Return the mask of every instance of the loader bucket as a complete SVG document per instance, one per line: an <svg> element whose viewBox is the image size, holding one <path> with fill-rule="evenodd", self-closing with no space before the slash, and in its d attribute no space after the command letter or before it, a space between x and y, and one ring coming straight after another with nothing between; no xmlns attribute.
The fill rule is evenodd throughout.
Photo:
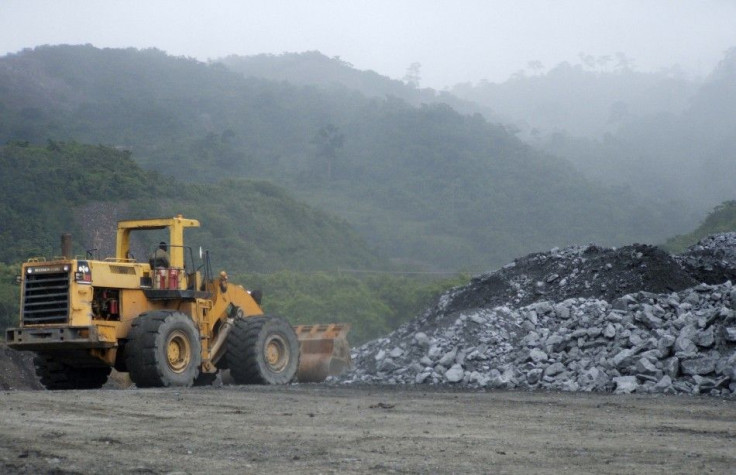
<svg viewBox="0 0 736 475"><path fill-rule="evenodd" d="M350 368L351 364L350 348L346 338L346 335L350 328L350 324L317 324L313 325L299 325L294 327L300 346L300 361L297 373L298 382L322 382L329 376L335 376Z"/></svg>

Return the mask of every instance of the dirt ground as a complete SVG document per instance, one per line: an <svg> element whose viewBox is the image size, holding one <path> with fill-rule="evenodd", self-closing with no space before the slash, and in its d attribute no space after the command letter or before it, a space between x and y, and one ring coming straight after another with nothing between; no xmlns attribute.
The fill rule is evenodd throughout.
<svg viewBox="0 0 736 475"><path fill-rule="evenodd" d="M581 472L610 473L733 473L736 467L736 402L710 397L508 392L471 392L385 387L340 387L325 385L295 385L283 387L212 387L184 389L69 391L65 392L10 390L0 392L0 473L506 473L510 472L539 473Z"/></svg>

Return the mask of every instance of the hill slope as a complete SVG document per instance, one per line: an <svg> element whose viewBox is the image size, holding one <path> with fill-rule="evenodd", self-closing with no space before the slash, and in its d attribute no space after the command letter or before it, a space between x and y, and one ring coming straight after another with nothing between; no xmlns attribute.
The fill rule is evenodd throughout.
<svg viewBox="0 0 736 475"><path fill-rule="evenodd" d="M157 50L100 50L90 46L42 47L0 59L0 140L80 140L128 147L143 166L183 180L201 182L221 180L224 176L267 179L290 189L295 195L347 219L375 246L393 258L435 269L484 268L505 263L511 256L573 242L612 244L642 240L655 242L686 228L678 209L639 200L636 190L618 190L589 182L564 161L533 151L502 126L490 124L479 115L464 115L441 103L416 107L396 98L370 98L345 88L318 88L244 77L218 64L204 64L190 59L170 57Z"/></svg>
<svg viewBox="0 0 736 475"><path fill-rule="evenodd" d="M485 107L476 102L471 102L445 91L437 91L431 88L420 88L418 82L410 83L388 78L370 70L366 71L357 70L349 63L337 57L330 58L317 51L309 51L301 53L285 53L278 55L263 54L252 56L242 56L232 55L213 61L225 65L229 69L244 76L288 83L300 86L316 86L323 89L343 89L356 91L369 98L395 97L415 106L425 103L446 103L462 113L473 113L480 112L490 119L496 118L490 107ZM421 78L413 78L415 82Z"/></svg>
<svg viewBox="0 0 736 475"><path fill-rule="evenodd" d="M736 120L732 112L736 106L736 48L731 48L705 80L689 80L671 71L645 74L626 69L604 72L563 64L542 75L516 77L504 83L456 87L453 92L468 100L476 100L495 105L497 112L516 121L530 143L550 153L567 158L589 178L635 189L648 200L656 199L682 202L683 214L692 213L701 215L719 203L734 199L733 184L736 178Z"/></svg>
<svg viewBox="0 0 736 475"><path fill-rule="evenodd" d="M696 229L689 233L673 237L667 240L664 247L670 252L681 252L707 236L736 231L736 200L731 200L720 204L713 209Z"/></svg>
<svg viewBox="0 0 736 475"><path fill-rule="evenodd" d="M213 184L187 184L142 170L131 158L129 153L102 146L50 142L46 148L21 144L0 147L0 186L9 198L0 205L0 261L8 263L22 260L32 255L58 255L59 234L71 230L77 243L76 253L95 248L102 257L114 254L114 232L117 220L174 215L180 213L200 220L202 227L187 234L187 244L195 247L200 245L212 250L215 264L233 271L270 272L283 269L300 270L323 270L340 266L371 267L381 262L345 222L297 202L276 186L263 182L231 180ZM140 243L139 256L152 244Z"/></svg>
<svg viewBox="0 0 736 475"><path fill-rule="evenodd" d="M630 122L638 117L664 113L677 114L687 109L690 98L697 92L698 82L687 79L676 71L663 71L656 73L637 72L627 65L601 67L563 62L541 74L518 73L502 83L459 84L452 89L452 93L460 98L490 107L508 122L514 123L531 139L556 133L564 133L578 137L599 137L607 133L615 132L622 123Z"/></svg>
<svg viewBox="0 0 736 475"><path fill-rule="evenodd" d="M390 265L374 253L346 222L294 200L282 189L268 182L232 179L216 183L186 183L143 170L132 160L130 153L107 147L48 141L46 148L23 143L0 146L0 189L4 190L0 213L0 340L6 327L17 324L19 288L15 283L20 261L37 256L50 257L59 255L59 235L71 231L75 245L74 255L84 255L88 249L97 259L113 256L117 220L182 215L199 219L203 227L186 230L185 243L195 251L200 246L210 250L214 270L227 269L232 280L264 291L264 310L268 313L286 316L294 323L349 322L352 326L350 342L359 343L386 333L420 310L434 294L462 281L462 277L449 280L406 278L383 273L371 274L370 269L386 270ZM131 244L133 257L144 261L159 241L168 237L158 232L137 232ZM356 268L369 273L355 275L338 271Z"/></svg>

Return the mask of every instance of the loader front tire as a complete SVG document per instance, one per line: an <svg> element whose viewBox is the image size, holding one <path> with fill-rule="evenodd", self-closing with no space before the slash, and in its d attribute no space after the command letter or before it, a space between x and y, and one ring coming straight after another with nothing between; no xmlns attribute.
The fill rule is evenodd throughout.
<svg viewBox="0 0 736 475"><path fill-rule="evenodd" d="M188 316L176 311L153 311L142 314L133 321L127 344L125 345L126 363L131 379L139 388L146 387L192 386L194 381L198 377L201 363L201 344L198 330L194 323Z"/></svg>
<svg viewBox="0 0 736 475"><path fill-rule="evenodd" d="M299 364L299 344L296 334L289 323L281 317L269 316L259 316L255 317L237 317L227 338L227 360L231 376L236 384L286 384L294 380Z"/></svg>
<svg viewBox="0 0 736 475"><path fill-rule="evenodd" d="M42 353L35 356L34 361L34 365L36 373L41 383L46 389L53 390L96 389L101 388L106 382L111 371L111 367L75 367L58 360L51 354Z"/></svg>

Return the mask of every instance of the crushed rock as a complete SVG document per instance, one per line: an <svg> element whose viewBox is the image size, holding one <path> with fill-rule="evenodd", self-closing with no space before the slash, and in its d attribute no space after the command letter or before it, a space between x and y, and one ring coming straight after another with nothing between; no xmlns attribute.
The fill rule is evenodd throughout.
<svg viewBox="0 0 736 475"><path fill-rule="evenodd" d="M708 236L689 248L686 252L679 256L674 256L677 262L693 276L696 280L710 284L717 284L730 280L736 283L736 233L731 232Z"/></svg>
<svg viewBox="0 0 736 475"><path fill-rule="evenodd" d="M736 390L736 289L729 279L736 274L736 232L708 237L678 256L672 256L653 246L637 244L616 249L595 246L573 247L528 255L494 272L476 277L467 285L442 294L433 307L384 338L371 341L353 351L354 370L335 379L342 384L426 384L473 388L511 388L628 393L679 393L733 396Z"/></svg>
<svg viewBox="0 0 736 475"><path fill-rule="evenodd" d="M34 353L28 352L21 352L10 349L4 343L0 342L0 389L5 390L19 390L42 389L40 382L36 378L33 362Z"/></svg>

